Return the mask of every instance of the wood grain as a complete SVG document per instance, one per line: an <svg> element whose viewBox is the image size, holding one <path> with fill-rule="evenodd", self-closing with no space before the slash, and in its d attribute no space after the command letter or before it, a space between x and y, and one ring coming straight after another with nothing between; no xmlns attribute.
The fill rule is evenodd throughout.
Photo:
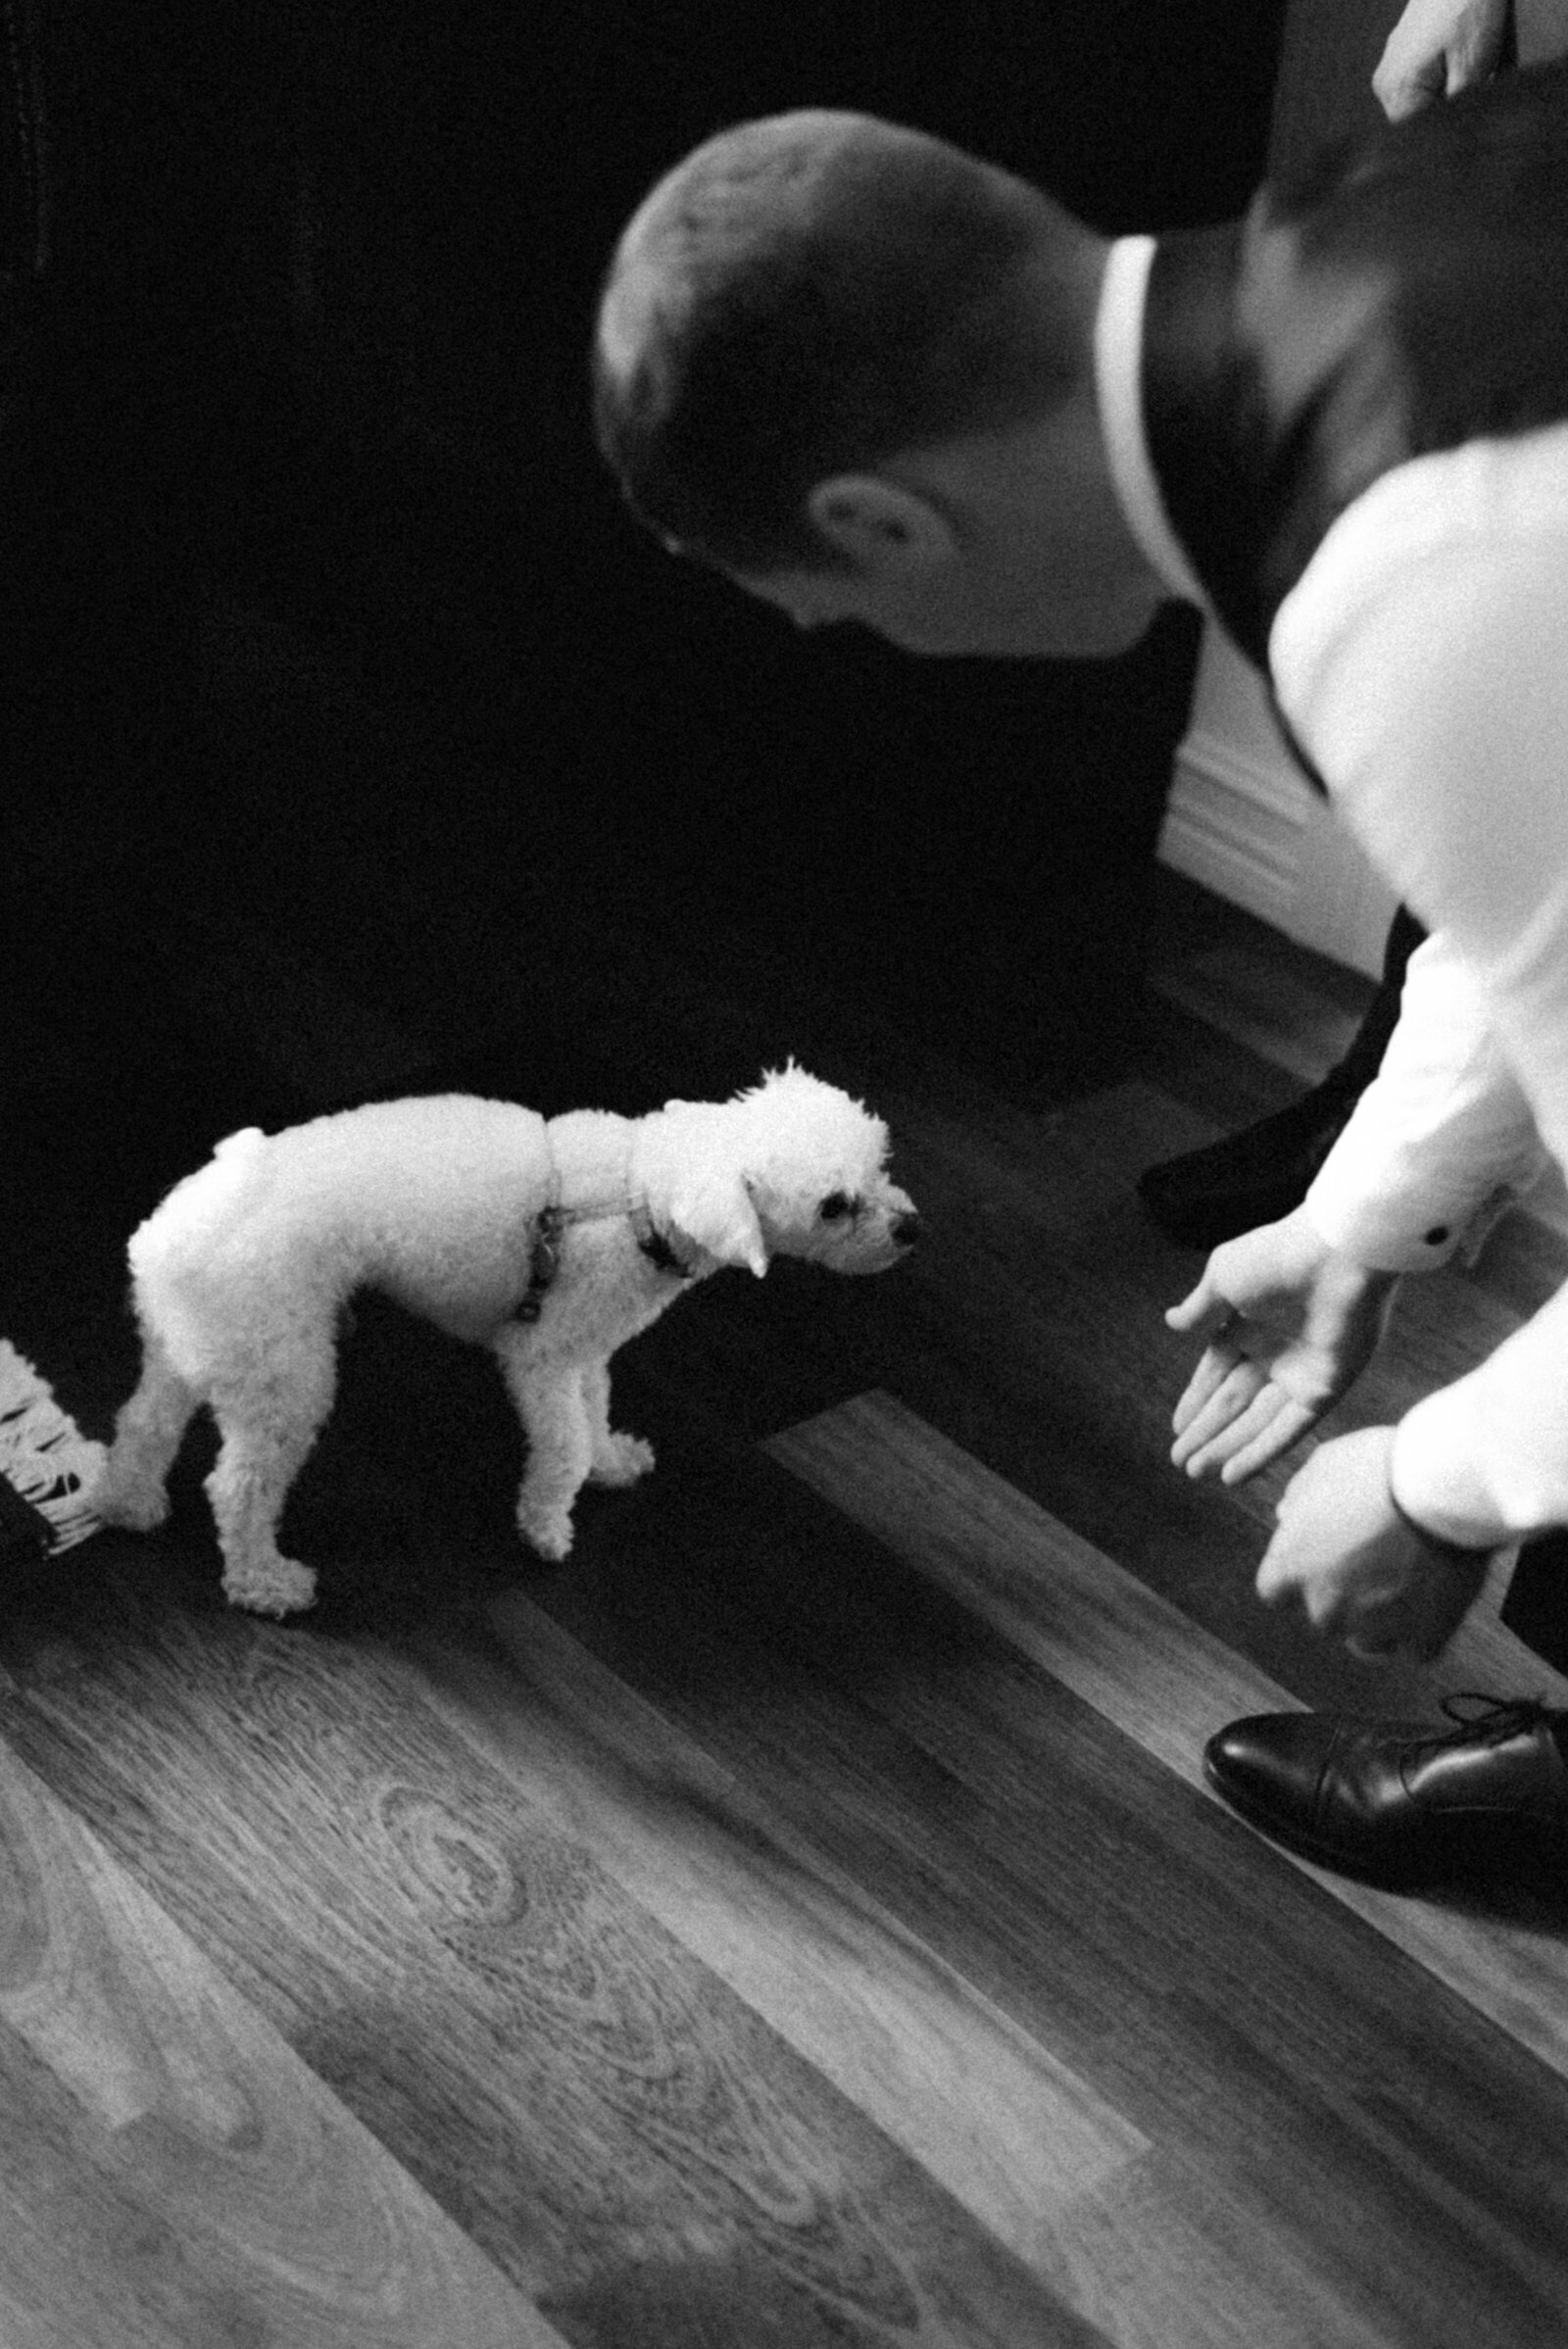
<svg viewBox="0 0 1568 2349"><path fill-rule="evenodd" d="M415 944L368 1024L370 946L345 936L344 1062L333 1061L331 953L311 959L305 992L267 975L248 1015L294 1085L318 1088L406 1040L449 1080L563 1105L734 1084L788 1048L877 1102L931 1227L926 1247L885 1282L716 1281L624 1356L623 1414L660 1444L660 1473L636 1493L591 1495L564 1569L527 1570L508 1523L516 1440L483 1371L369 1309L359 1314L342 1407L297 1496L302 1547L322 1559L323 1607L300 1628L257 1626L222 1610L198 1459L187 1459L164 1535L94 1542L0 1623L0 1732L71 1834L9 1831L36 1879L88 1884L108 1939L92 1965L26 1958L0 2026L6 2189L19 2216L0 2255L22 2349L101 2334L134 2343L353 2339L368 2294L401 2288L418 2339L419 2281L469 2256L494 2292L574 2349L894 2349L894 2344L1115 2342L1119 2349L1514 2349L1568 2329L1568 2097L1561 2071L1562 1921L1539 1885L1475 1903L1380 1901L1290 1862L1200 1788L1196 1756L1212 1726L1255 1702L1427 1706L1453 1678L1559 1690L1485 1618L1439 1674L1370 1679L1254 1601L1250 1581L1282 1472L1238 1495L1172 1476L1165 1424L1188 1361L1159 1319L1197 1266L1147 1227L1132 1194L1141 1167L1289 1091L1269 1023L1289 1037L1295 961L1207 960L1205 1013L1246 1033L1090 1093L1001 1091L737 938L671 949L604 924L560 1031L539 1024L574 916L564 898L519 934L476 877L417 937L420 888L383 885L375 923ZM1561 1234L1512 1217L1474 1271L1416 1284L1355 1410L1388 1413L1493 1341L1561 1273ZM279 2307L278 2212L325 2143L336 2182L286 2256L329 2268L307 2317ZM106 1413L114 1387L84 1312L72 1373ZM1299 1052L1321 1049L1334 991L1306 999ZM365 929L377 878L333 877ZM29 1294L44 1312L56 1281L45 1235ZM1200 1036L1200 1018L1164 1009L1155 1038ZM258 2120L241 2156L228 2122L237 2095ZM484 1052L465 1065L448 1049L491 1021ZM54 1916L34 1886L7 1913Z"/></svg>
<svg viewBox="0 0 1568 2349"><path fill-rule="evenodd" d="M1275 959L1270 954L1229 945L1190 957L1152 983L1170 1003L1213 1026L1223 1024L1225 1033L1293 1077L1300 1088L1317 1084L1348 1050L1359 1025L1360 1007L1302 983L1298 973L1283 985Z"/></svg>
<svg viewBox="0 0 1568 2349"><path fill-rule="evenodd" d="M1120 2157L1064 2181L1063 2155L1084 2144L1088 2096L1080 2087L1064 2115L1059 2062L1051 2059L1084 1959L1063 1941L1059 1914L1018 1954L1016 1979L996 1975L996 1946L1017 1929L1018 1894L979 1872L961 1924L930 1888L950 1883L954 1854L922 1824L918 1785L901 1831L899 1787L918 1767L884 1750L876 1782L840 1787L835 1765L759 1752L740 1731L720 1761L628 1690L528 1602L514 1595L492 1610L507 1667L476 1674L472 1653L456 1648L433 1666L468 1735L479 1733L532 1797L553 1803L616 1874L943 2178L956 2170L956 2191L1113 2340L1146 2349L1265 2342L1277 2349L1386 2341L1388 2325L1348 2292L1326 2296L1317 2259L1238 2219L1220 2128L1179 2103L1114 2133ZM1110 2031L1137 2034L1140 2006L1114 1964ZM1032 2064L1050 2092L1031 2109L1009 2087L1026 2077ZM998 1771L994 1806L1004 1815L1021 1797L1015 1776ZM832 1741L837 1756L865 1752L869 1739L846 1730ZM1108 1890L1102 1902L1111 1948L1122 1902ZM935 2016L948 2061L927 2075ZM817 1749L823 1726L819 1705L799 1725ZM1195 2045L1180 2076L1189 2088L1203 2065ZM1172 2056L1170 2018L1160 2016L1158 2045ZM831 1641L839 1666L862 1649ZM1230 1931L1230 1906L1220 1904L1214 1930ZM750 1542L743 1572L764 1566ZM906 1865L888 1845L908 1836ZM960 2088L950 2059L967 2057Z"/></svg>
<svg viewBox="0 0 1568 2349"><path fill-rule="evenodd" d="M829 1864L753 1794L740 1771L724 1767L528 1601L514 1595L494 1610L503 1654L481 1658L470 1645L419 1643L420 1661L455 1721L641 1903L1010 2248L1048 2273L1061 2210L1148 2152L1148 2139L911 1934L849 1870Z"/></svg>
<svg viewBox="0 0 1568 2349"><path fill-rule="evenodd" d="M1161 1154L1160 1133L1170 1133L1170 1102L1151 1082L1118 1085L1062 1112L974 1122L915 1087L892 1094L896 1130L916 1138L905 1155L933 1225L932 1246L861 1308L861 1320L886 1333L883 1358L898 1361L900 1394L921 1416L1308 1703L1351 1709L1427 1709L1434 1678L1403 1669L1372 1675L1282 1612L1258 1607L1250 1589L1280 1492L1310 1444L1241 1489L1196 1484L1169 1472L1170 1413L1197 1356L1163 1326L1162 1311L1191 1286L1201 1259L1164 1245L1141 1217L1132 1195L1137 1172ZM1498 1228L1474 1273L1453 1267L1403 1284L1386 1346L1321 1433L1398 1418L1420 1395L1470 1367L1553 1287L1562 1255L1555 1234L1516 1211ZM1507 1646L1482 1655L1458 1651L1485 1686L1551 1686L1536 1661Z"/></svg>
<svg viewBox="0 0 1568 2349"><path fill-rule="evenodd" d="M768 1450L816 1492L963 1600L1178 1777L1201 1789L1201 1747L1214 1729L1245 1713L1297 1709L1289 1692L944 1440L886 1395L871 1395L770 1442ZM1523 1927L1380 1891L1290 1857L1298 1866L1557 2071L1568 2077L1568 1950L1556 1915ZM1568 1704L1568 1687L1495 1623L1494 1601L1484 1616L1466 1626L1434 1685L1541 1686Z"/></svg>
<svg viewBox="0 0 1568 2349"><path fill-rule="evenodd" d="M271 1633L228 1615L193 1621L108 1600L98 1623L5 1711L6 1726L195 1941L501 2270L571 2339L610 2345L716 2338L795 2345L913 2341L1005 2349L1020 2340L1072 2346L1098 2337L797 2056L440 1720L408 1669L355 1645Z"/></svg>
<svg viewBox="0 0 1568 2349"><path fill-rule="evenodd" d="M679 1721L833 1866L851 1868L950 1965L1089 2080L1156 2144L1164 2194L1142 2165L1127 2173L1129 2198L1167 2248L1200 2207L1219 2221L1199 2236L1209 2271L1222 2268L1226 2232L1246 2240L1250 2293L1271 2312L1260 2338L1356 2338L1358 2327L1399 2341L1507 2337L1522 2325L1560 2321L1564 2278L1551 2256L1502 2247L1521 2197L1513 2124L1490 2129L1478 2116L1527 2109L1549 2140L1565 2124L1561 2081L1230 1819L1202 1801L962 1606L759 1479L752 1500L716 1476L709 1493L644 1529L636 1564L544 1600L615 1671ZM1411 2176L1385 2124L1414 2096L1432 2139L1467 2145L1476 2232L1498 2247L1483 2274L1454 2259L1449 2206ZM1556 2243L1563 2227L1553 2160L1531 2156L1532 2242ZM1172 2337L1204 2339L1212 2309L1186 2316L1188 2267L1172 2255L1173 2291L1156 2304ZM1399 2275L1424 2278L1401 2314L1387 2305L1388 2244L1397 2238ZM1272 2171L1258 2172L1259 2142L1288 2146L1289 2221ZM728 1561L699 1528L711 1514L730 1529ZM1308 2271L1310 2328L1296 2326ZM1118 2307L1111 2331L1141 2319ZM1496 2064L1510 2083L1494 2103Z"/></svg>
<svg viewBox="0 0 1568 2349"><path fill-rule="evenodd" d="M1199 1268L1148 1226L1133 1188L1146 1165L1280 1105L1336 1054L1367 991L1189 888L1166 892L1137 1020L1145 880L1125 810L1153 826L1186 673L1155 648L1099 680L922 666L837 631L809 644L577 495L564 424L522 400L565 468L564 498L497 520L456 451L417 457L441 388L418 384L387 467L286 486L324 505L294 549L288 504L201 602L192 665L128 662L190 755L166 770L114 701L24 781L3 893L28 967L7 1037L24 1081L7 1137L6 1326L96 1436L131 1383L123 1236L222 1130L394 1089L475 1089L553 1110L724 1093L793 1053L886 1115L929 1238L887 1281L716 1280L624 1353L621 1409L661 1449L647 1486L585 1496L576 1550L558 1572L527 1564L510 1523L519 1440L486 1365L362 1305L335 1420L294 1495L299 1547L322 1565L320 1610L285 1628L224 1610L196 1444L158 1537L91 1542L0 1607L0 2349L1517 2349L1568 2338L1568 2090L1563 2062L1564 1924L1550 1885L1396 1903L1296 1865L1207 1796L1197 1755L1217 1721L1255 1703L1426 1706L1455 1678L1568 1696L1483 1613L1441 1673L1369 1678L1251 1595L1282 1469L1236 1493L1171 1473L1167 1420L1191 1364L1160 1319ZM1510 1217L1474 1270L1415 1284L1343 1423L1394 1413L1495 1341L1565 1270L1560 1217ZM1366 97L1380 9L1292 5L1280 152ZM239 511L296 470L283 445L224 489ZM1108 153L1132 89L1112 77L1079 144ZM429 159L427 73L393 136ZM982 41L966 111L994 120L997 75ZM710 634L730 683L687 692Z"/></svg>
<svg viewBox="0 0 1568 2349"><path fill-rule="evenodd" d="M562 2337L447 2218L82 1825L0 1743L0 2340L16 2349L141 2349L142 2344L285 2341L324 2349L419 2349L445 2338L486 2349L563 2349Z"/></svg>

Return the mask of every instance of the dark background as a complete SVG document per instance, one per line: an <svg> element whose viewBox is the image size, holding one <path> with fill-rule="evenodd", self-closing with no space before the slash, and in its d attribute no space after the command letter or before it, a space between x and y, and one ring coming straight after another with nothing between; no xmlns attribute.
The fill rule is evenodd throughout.
<svg viewBox="0 0 1568 2349"><path fill-rule="evenodd" d="M925 125L1042 180L1106 230L1213 220L1240 208L1261 169L1281 9L1255 0L981 0L920 12L848 0L774 8L597 0L562 12L376 0L109 7L106 0L10 0L16 66L7 121L6 387L0 415L6 807L0 852L11 1166L33 1190L93 1189L150 1135L161 1181L231 1124L326 1103L269 1101L229 995L195 983L222 933L335 969L357 1002L409 1015L437 992L464 1005L463 951L408 962L361 913L367 872L460 933L480 873L490 909L525 925L543 888L565 943L550 995L513 1007L523 1050L495 1081L535 1101L572 1021L572 954L593 966L605 909L677 944L754 937L1011 1083L1041 1089L1108 1078L1138 1011L1138 951L1152 844L1193 670L1195 624L1172 612L1136 653L1112 664L921 664L852 632L810 638L642 542L601 475L588 436L583 364L597 284L617 229L655 176L720 123L803 102L862 107ZM427 1067L418 1090L462 1074L459 1015Z"/></svg>

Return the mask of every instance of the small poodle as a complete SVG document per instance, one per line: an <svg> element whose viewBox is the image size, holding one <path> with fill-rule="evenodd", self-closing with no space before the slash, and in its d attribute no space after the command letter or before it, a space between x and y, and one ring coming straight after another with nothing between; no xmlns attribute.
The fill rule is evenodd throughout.
<svg viewBox="0 0 1568 2349"><path fill-rule="evenodd" d="M873 1273L895 1264L918 1235L913 1202L887 1178L888 1130L860 1104L793 1063L723 1103L674 1101L637 1120L592 1109L547 1118L516 1104L455 1094L370 1103L269 1135L252 1127L221 1141L210 1162L173 1189L129 1241L133 1302L144 1342L140 1383L122 1409L92 1505L105 1522L146 1531L167 1515L166 1478L193 1413L210 1406L222 1443L208 1484L230 1601L280 1617L313 1602L313 1571L279 1553L275 1537L286 1494L333 1406L338 1321L353 1291L373 1287L449 1334L493 1351L526 1434L529 1453L516 1507L520 1535L547 1559L567 1554L574 1499L585 1481L629 1486L654 1465L649 1444L610 1427L610 1357L696 1281L728 1264L762 1274L776 1251L848 1273Z"/></svg>

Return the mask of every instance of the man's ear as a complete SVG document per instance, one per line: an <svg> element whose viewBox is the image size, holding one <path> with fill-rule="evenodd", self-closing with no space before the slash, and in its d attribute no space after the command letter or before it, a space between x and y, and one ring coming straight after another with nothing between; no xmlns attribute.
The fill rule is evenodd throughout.
<svg viewBox="0 0 1568 2349"><path fill-rule="evenodd" d="M946 517L927 500L879 474L845 472L815 483L808 497L808 513L818 533L860 571L876 576L923 568L947 559L954 551L953 531Z"/></svg>

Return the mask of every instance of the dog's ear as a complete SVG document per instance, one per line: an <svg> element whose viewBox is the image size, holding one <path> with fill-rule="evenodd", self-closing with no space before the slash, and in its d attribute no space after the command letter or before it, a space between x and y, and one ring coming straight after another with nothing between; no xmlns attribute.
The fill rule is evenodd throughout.
<svg viewBox="0 0 1568 2349"><path fill-rule="evenodd" d="M759 1277L765 1275L768 1261L760 1224L743 1181L735 1173L716 1170L693 1171L670 1195L665 1209L671 1223L683 1236L722 1264L748 1267Z"/></svg>

